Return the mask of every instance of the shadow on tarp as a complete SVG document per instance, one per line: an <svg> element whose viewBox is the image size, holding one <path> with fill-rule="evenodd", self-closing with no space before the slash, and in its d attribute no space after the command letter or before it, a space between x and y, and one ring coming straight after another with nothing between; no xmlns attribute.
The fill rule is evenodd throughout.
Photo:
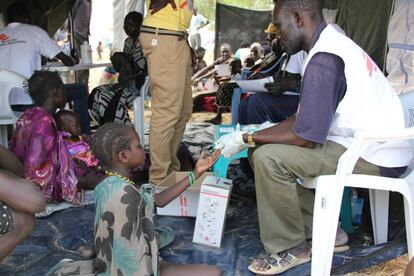
<svg viewBox="0 0 414 276"><path fill-rule="evenodd" d="M260 242L257 215L257 208L254 199L234 194L230 203L224 240L221 250L198 245L192 243L192 236L194 225L194 219L190 218L168 217L156 217L156 224L170 226L175 232L176 238L172 244L161 251L161 256L164 260L179 263L197 263L216 264L228 275L254 275L246 269L252 259L265 252ZM44 219L37 219L36 227L31 236L20 245L16 249L0 266L0 275L43 275L52 267L62 259L67 258L78 260L83 258L75 251L83 244L92 244L93 234L93 228L94 206L82 208L72 208L58 212ZM358 238L351 237L351 251L335 255L334 260L335 274L341 274L362 269L402 255L406 253L405 239L394 240L384 245L365 247L358 245L353 245ZM310 262L290 270L282 275L310 275Z"/></svg>

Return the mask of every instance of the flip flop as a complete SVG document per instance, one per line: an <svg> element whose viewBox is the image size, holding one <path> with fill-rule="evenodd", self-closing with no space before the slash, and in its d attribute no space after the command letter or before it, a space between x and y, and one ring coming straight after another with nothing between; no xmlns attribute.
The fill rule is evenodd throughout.
<svg viewBox="0 0 414 276"><path fill-rule="evenodd" d="M309 257L305 257L303 258L297 257L285 251L277 254L272 254L267 258L262 259L267 263L270 268L266 270L260 270L256 268L257 259L248 267L251 272L262 275L270 275L279 274L284 272L296 266L309 262L312 259Z"/></svg>

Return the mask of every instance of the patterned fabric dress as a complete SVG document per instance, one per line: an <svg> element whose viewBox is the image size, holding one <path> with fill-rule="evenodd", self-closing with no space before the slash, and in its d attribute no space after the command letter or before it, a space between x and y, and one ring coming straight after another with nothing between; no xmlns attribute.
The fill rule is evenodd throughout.
<svg viewBox="0 0 414 276"><path fill-rule="evenodd" d="M139 75L147 75L147 65L146 60L143 53L141 44L140 44L139 40L135 41L130 37L129 37L125 40L124 45L123 53L124 51L124 53L132 55L136 71Z"/></svg>
<svg viewBox="0 0 414 276"><path fill-rule="evenodd" d="M95 247L97 259L95 262L95 267L99 267L98 271L102 275L126 275L130 276L159 275L159 265L158 248L155 233L155 229L152 216L154 208L153 199L153 194L155 189L151 184L146 184L138 188L130 184L125 180L118 176L109 176L100 183L95 189L94 193L96 209L94 228L95 230Z"/></svg>
<svg viewBox="0 0 414 276"><path fill-rule="evenodd" d="M56 125L53 116L45 109L41 107L37 107L26 110L17 122L15 131L10 144L11 151L16 155L23 165L25 178L33 181L40 186L44 195L48 202L60 202L65 201L77 204L81 204L82 194L77 191L78 173L77 168L71 157L61 136L58 135Z"/></svg>
<svg viewBox="0 0 414 276"><path fill-rule="evenodd" d="M221 84L217 92L216 99L216 105L221 108L222 107L231 107L232 98L233 94L233 90L238 87L237 83L233 82L228 82ZM231 80L241 80L241 74L237 73L231 76Z"/></svg>
<svg viewBox="0 0 414 276"><path fill-rule="evenodd" d="M126 124L132 126L132 122L128 113L128 109L133 107L133 101L137 98L133 94L133 90L129 88L131 83L123 85L117 84L102 85L93 89L89 97L89 104L90 114L93 120L100 125L109 122L117 122Z"/></svg>
<svg viewBox="0 0 414 276"><path fill-rule="evenodd" d="M77 166L78 176L84 176L88 172L88 168L93 168L98 166L99 162L93 154L89 144L86 141L82 140L82 136L79 137L79 140L75 141L71 139L71 134L65 131L58 131L58 134L62 137L70 155L75 162Z"/></svg>

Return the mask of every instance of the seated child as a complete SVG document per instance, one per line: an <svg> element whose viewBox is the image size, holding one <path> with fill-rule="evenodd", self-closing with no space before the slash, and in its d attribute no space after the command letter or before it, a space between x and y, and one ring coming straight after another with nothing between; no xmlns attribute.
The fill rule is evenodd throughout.
<svg viewBox="0 0 414 276"><path fill-rule="evenodd" d="M216 99L217 112L216 116L212 119L205 121L213 124L221 124L222 120L222 113L224 108L231 106L232 97L233 93L233 89L238 87L237 83L233 82L228 82L228 78L226 83L226 80L220 82L220 86L217 92ZM231 73L230 80L241 80L241 72L242 68L241 59L233 58L230 62L229 66Z"/></svg>
<svg viewBox="0 0 414 276"><path fill-rule="evenodd" d="M101 85L93 89L88 100L88 106L90 110L90 114L92 119L96 124L101 125L108 122L120 122L132 126L132 122L128 113L128 109L133 107L133 102L137 97L131 88L130 82L135 78L135 69L131 57L123 52L115 52L110 58L114 68L119 73L118 78L118 82L114 84Z"/></svg>
<svg viewBox="0 0 414 276"><path fill-rule="evenodd" d="M61 110L54 115L55 119L59 133L62 135L64 142L71 156L76 162L85 164L85 166L90 168L98 166L99 162L92 153L91 149L86 137L81 135L81 129L80 118L78 114L72 111L66 110Z"/></svg>
<svg viewBox="0 0 414 276"><path fill-rule="evenodd" d="M57 72L43 71L36 71L28 81L28 86L29 94L33 100L35 107L28 109L24 112L16 123L16 128L10 143L10 148L24 166L24 174L25 178L31 180L41 187L42 191L48 202L59 202L66 201L78 205L82 205L82 195L79 189L85 189L92 188L99 182L98 179L87 179L78 174L77 165L73 160L66 148L63 140L58 134L55 121L53 117L57 109L65 107L66 97L66 93L62 81Z"/></svg>
<svg viewBox="0 0 414 276"><path fill-rule="evenodd" d="M142 50L142 47L139 40L140 31L143 20L143 15L135 11L132 11L127 14L124 20L124 31L128 36L124 42L124 46L123 53L129 55L133 61L134 71L137 73L135 77L135 87L138 89L133 89L135 95L137 96L139 93L139 88L144 84L145 78L147 74L147 63Z"/></svg>
<svg viewBox="0 0 414 276"><path fill-rule="evenodd" d="M139 137L134 129L119 123L108 123L99 128L96 133L93 145L93 151L106 171L107 177L96 187L94 192L96 208L94 227L95 231L94 243L97 258L94 262L95 273L109 275L205 275L211 276L220 275L220 270L216 267L205 265L180 265L160 262L153 218L154 206L163 207L178 196L186 189L194 183L195 179L212 166L219 156L219 151L214 152L212 156L207 158L202 153L194 171L189 173L187 177L164 191L160 193L154 193L155 187L147 183L138 188L130 178L131 171L144 163L144 152L141 146Z"/></svg>
<svg viewBox="0 0 414 276"><path fill-rule="evenodd" d="M195 64L193 68L193 74L197 73L199 71L207 66L206 62L204 61L205 49L201 47L199 47L195 50L195 54L196 60Z"/></svg>

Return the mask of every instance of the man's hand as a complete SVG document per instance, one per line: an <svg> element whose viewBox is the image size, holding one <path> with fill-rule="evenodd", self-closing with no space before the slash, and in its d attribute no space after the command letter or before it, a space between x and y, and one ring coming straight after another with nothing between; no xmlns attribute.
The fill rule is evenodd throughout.
<svg viewBox="0 0 414 276"><path fill-rule="evenodd" d="M296 74L289 74L286 76L275 77L276 81L273 83L269 83L265 84L265 88L271 93L275 95L279 95L287 91L294 92L299 92L301 83L301 79L300 75Z"/></svg>
<svg viewBox="0 0 414 276"><path fill-rule="evenodd" d="M220 137L218 141L215 142L215 148L218 149L222 149L221 153L224 157L228 158L236 154L246 148L248 148L248 144L244 143L242 135L246 132L239 131L235 131L233 132L228 134Z"/></svg>
<svg viewBox="0 0 414 276"><path fill-rule="evenodd" d="M176 5L174 1L175 0L151 0L150 3L149 9L150 9L152 15L159 11L165 7L169 4L171 4L171 5L174 10L176 10Z"/></svg>

